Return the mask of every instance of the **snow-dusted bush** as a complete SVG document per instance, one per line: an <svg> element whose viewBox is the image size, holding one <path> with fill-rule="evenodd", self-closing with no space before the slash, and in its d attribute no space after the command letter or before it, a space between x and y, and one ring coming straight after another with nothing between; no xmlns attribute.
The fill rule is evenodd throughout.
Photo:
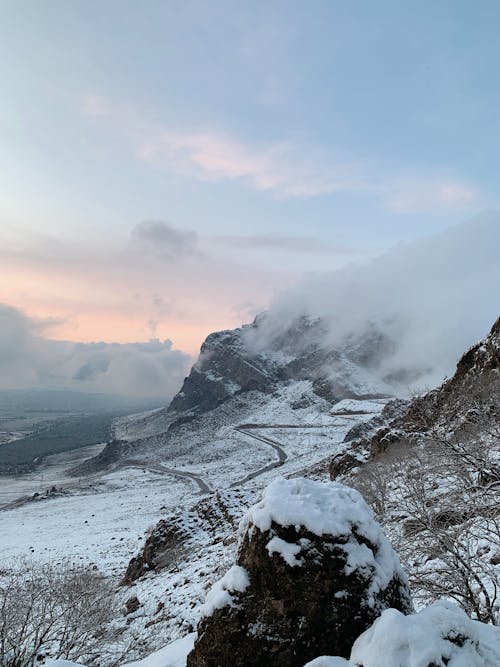
<svg viewBox="0 0 500 667"><path fill-rule="evenodd" d="M4 568L0 571L0 667L30 667L35 664L43 664L45 657L68 659L86 658L90 664L105 642L111 640L105 628L117 613L113 590L102 576L90 567L74 566L68 563L53 565L23 561L12 567Z"/></svg>
<svg viewBox="0 0 500 667"><path fill-rule="evenodd" d="M443 597L453 599L474 619L500 626L500 433L492 429L479 435L463 431L459 436L434 432L421 439L412 447L387 455L363 469L351 481L364 495L388 530L408 574L414 599L421 605L427 605Z"/></svg>

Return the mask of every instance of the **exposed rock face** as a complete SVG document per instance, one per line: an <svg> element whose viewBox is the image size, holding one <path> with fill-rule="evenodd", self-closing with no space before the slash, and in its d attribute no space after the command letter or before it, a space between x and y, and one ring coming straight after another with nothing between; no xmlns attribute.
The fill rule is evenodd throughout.
<svg viewBox="0 0 500 667"><path fill-rule="evenodd" d="M329 466L330 479L334 480L347 474L352 470L366 462L370 457L375 443L381 450L388 447L398 436L398 431L392 429L391 425L395 420L406 412L408 401L400 399L394 399L386 404L382 412L366 422L361 422L350 429L344 439L344 446L331 460Z"/></svg>
<svg viewBox="0 0 500 667"><path fill-rule="evenodd" d="M359 493L339 484L324 484L300 478L291 480L277 479L266 490L262 501L252 508L245 519L236 564L209 594L204 608L205 618L200 622L196 644L187 661L188 667L267 667L298 667L318 655L330 654L348 657L353 641L387 608L392 607L408 614L412 609L410 595L398 559Z"/></svg>
<svg viewBox="0 0 500 667"><path fill-rule="evenodd" d="M234 514L235 507L239 509L241 505L237 490L218 491L199 502L187 512L176 512L158 522L150 532L140 553L130 560L122 581L127 586L148 573L166 569L178 563L184 554L200 548L200 544L193 539L202 535L204 539L203 547L206 548L223 537L231 543L235 543L234 532L243 513Z"/></svg>
<svg viewBox="0 0 500 667"><path fill-rule="evenodd" d="M374 356L379 360L392 349L386 337L371 330L365 335L347 341L343 349L334 349L326 343L327 330L322 320L300 317L285 329L274 328L265 314L256 318L254 322L241 328L213 333L208 336L201 348L198 360L185 380L180 392L173 399L168 409L170 413L187 414L200 414L213 409L236 394L254 390L266 393L271 392L281 383L291 380L312 380L317 394L333 403L347 397L387 394L387 388L369 372L375 366Z"/></svg>
<svg viewBox="0 0 500 667"><path fill-rule="evenodd" d="M130 584L134 581L150 571L164 568L177 559L183 551L184 544L187 540L188 532L181 522L172 519L168 520L160 520L156 525L148 537L141 553L131 559L124 576L122 584Z"/></svg>

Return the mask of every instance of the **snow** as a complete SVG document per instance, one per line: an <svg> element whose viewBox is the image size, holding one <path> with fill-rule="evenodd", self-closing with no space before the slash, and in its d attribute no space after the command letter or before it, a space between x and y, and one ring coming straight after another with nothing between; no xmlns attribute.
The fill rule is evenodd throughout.
<svg viewBox="0 0 500 667"><path fill-rule="evenodd" d="M430 663L445 664L449 667L498 667L500 663L500 628L473 621L456 605L446 601L438 601L415 615L405 616L395 609L386 610L378 620L355 641L350 658L354 665L360 664L364 667L401 667L427 667Z"/></svg>
<svg viewBox="0 0 500 667"><path fill-rule="evenodd" d="M431 664L442 665L449 667L498 667L500 663L500 628L469 619L463 610L454 604L442 599L417 614L406 616L394 609L385 610L379 619L354 642L349 661L338 657L322 656L308 663L304 667L380 667L427 667Z"/></svg>
<svg viewBox="0 0 500 667"><path fill-rule="evenodd" d="M0 532L7 537L0 542L0 560L17 559L27 555L42 562L67 560L88 564L96 564L101 571L122 576L130 558L135 556L147 530L164 516L164 505L174 506L184 499L198 497L193 482L172 483L172 477L144 472L140 469L129 469L109 474L100 483L86 489L77 489L69 495L28 503L9 511L3 511L0 515Z"/></svg>
<svg viewBox="0 0 500 667"><path fill-rule="evenodd" d="M339 657L321 656L308 663L303 667L353 667L351 662Z"/></svg>
<svg viewBox="0 0 500 667"><path fill-rule="evenodd" d="M186 636L173 642L162 649L151 654L142 660L127 663L122 667L185 667L188 654L192 650L197 634L193 632ZM55 660L50 660L44 663L44 667L85 667L80 663L76 663L64 660L57 659Z"/></svg>
<svg viewBox="0 0 500 667"><path fill-rule="evenodd" d="M201 612L203 616L211 616L215 610L228 606L234 606L233 599L230 592L244 592L250 584L248 573L245 568L237 565L233 565L224 576L222 579L215 583L211 590L207 594L204 605L202 605Z"/></svg>
<svg viewBox="0 0 500 667"><path fill-rule="evenodd" d="M369 538L379 530L373 518L373 514L360 494L353 489L336 482L322 484L306 478L286 479L282 477L272 482L264 491L262 500L249 510L246 520L264 532L269 530L273 522L285 527L290 526L301 526L316 535L349 535L354 524L363 528L370 533Z"/></svg>
<svg viewBox="0 0 500 667"><path fill-rule="evenodd" d="M231 399L193 423L185 423L179 433L164 441L161 432L168 428L173 418L163 410L121 419L117 431L120 437L135 441L133 458L139 462L133 467L110 470L82 479L68 478L65 472L68 464L58 459L57 469L40 468L30 476L3 479L0 500L6 503L22 495L46 489L49 479L60 485L68 483L68 495L24 504L0 511L0 563L7 563L27 555L41 562L58 562L63 559L94 565L116 585L122 578L129 560L142 549L146 532L160 519L175 515L182 518L189 538L171 564L138 580L130 587L117 589L122 603L135 594L142 604L136 613L128 616L123 626L118 618L117 623L123 629L117 654L132 640L139 639L128 660L136 659L187 633L198 623L207 591L234 561L237 544L235 529L248 508L260 497L261 489L275 478L277 469L265 468L277 461L277 453L271 446L238 431L237 426L250 423L260 425L252 433L265 436L280 443L288 458L279 471L286 475L295 475L317 464L317 470L308 473L325 480L328 475L326 459L341 448L343 438L352 425L368 419L370 415L333 415L331 404L316 396L308 380L289 383L271 396L252 391ZM195 509L201 498L198 486L192 481L173 476L154 468L158 464L199 475L213 489L217 489L232 520L213 525ZM350 400L347 407L357 412L381 409L382 403ZM308 398L300 408L290 406L304 397ZM240 484L246 475L258 472L256 477ZM161 602L165 611L156 611Z"/></svg>
<svg viewBox="0 0 500 667"><path fill-rule="evenodd" d="M150 655L142 660L131 662L122 667L185 667L187 657L193 647L197 634L193 632L186 636L173 642L162 649Z"/></svg>
<svg viewBox="0 0 500 667"><path fill-rule="evenodd" d="M301 544L289 543L282 539L276 536L275 536L267 543L266 547L269 554L278 553L285 561L289 565L293 567L302 565L303 561L299 558L296 558L297 554L301 552Z"/></svg>
<svg viewBox="0 0 500 667"><path fill-rule="evenodd" d="M379 413L381 409L388 401L388 399L373 399L369 400L365 399L364 400L352 399L343 399L335 404L333 407L333 413L345 411L362 412L375 414Z"/></svg>

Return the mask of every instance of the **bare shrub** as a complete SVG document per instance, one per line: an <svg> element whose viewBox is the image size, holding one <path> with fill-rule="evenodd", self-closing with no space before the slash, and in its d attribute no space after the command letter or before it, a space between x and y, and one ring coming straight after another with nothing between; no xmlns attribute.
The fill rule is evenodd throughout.
<svg viewBox="0 0 500 667"><path fill-rule="evenodd" d="M75 566L69 563L56 564L40 564L24 560L12 567L4 566L0 571L0 667L30 667L43 663L46 657L74 660L83 659L90 664L99 664L100 656L111 639L108 628L116 613L115 594L111 586L101 574L90 566Z"/></svg>
<svg viewBox="0 0 500 667"><path fill-rule="evenodd" d="M461 431L460 436L435 432L420 440L397 458L387 458L367 466L352 483L360 490L391 534L392 540L406 567L415 599L426 604L440 597L452 598L470 615L484 622L500 625L500 438L495 427L479 434Z"/></svg>

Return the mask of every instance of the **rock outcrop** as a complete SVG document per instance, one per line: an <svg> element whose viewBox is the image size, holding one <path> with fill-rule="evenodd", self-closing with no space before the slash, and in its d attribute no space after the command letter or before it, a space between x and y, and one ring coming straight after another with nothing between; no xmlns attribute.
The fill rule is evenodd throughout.
<svg viewBox="0 0 500 667"><path fill-rule="evenodd" d="M401 418L395 421L395 425L399 425L410 431L426 431L450 422L454 429L459 429L468 423L473 423L479 418L497 417L500 410L500 318L498 318L486 338L469 349L459 360L455 373L438 388L412 401Z"/></svg>
<svg viewBox="0 0 500 667"><path fill-rule="evenodd" d="M216 492L198 502L190 510L172 512L165 519L161 519L150 531L140 552L130 560L122 581L123 585L131 585L138 579L152 572L158 572L178 564L187 553L211 547L214 543L222 540L230 545L236 542L234 533L243 513L240 492L232 490L216 491Z"/></svg>
<svg viewBox="0 0 500 667"><path fill-rule="evenodd" d="M299 667L317 655L328 654L348 657L354 640L387 608L393 607L406 614L412 610L410 595L398 559L360 494L352 489L336 483L322 483L300 478L291 480L278 479L265 490L262 501L250 509L242 524L242 533L236 563L207 596L195 646L187 661L188 667L267 667Z"/></svg>

